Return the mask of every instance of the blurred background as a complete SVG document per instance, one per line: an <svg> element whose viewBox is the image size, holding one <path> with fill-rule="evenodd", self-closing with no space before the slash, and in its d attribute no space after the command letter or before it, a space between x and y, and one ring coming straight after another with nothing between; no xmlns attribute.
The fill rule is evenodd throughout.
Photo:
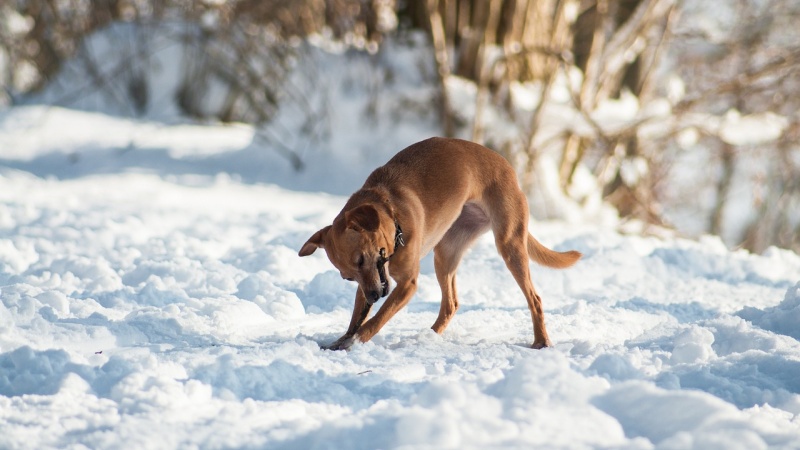
<svg viewBox="0 0 800 450"><path fill-rule="evenodd" d="M658 233L672 231L684 236L719 235L729 247L761 252L773 245L800 251L800 94L800 0L733 0L722 2L683 0L90 0L4 0L0 5L0 109L41 104L150 121L251 124L263 150L280 154L299 175L321 152L351 152L354 159L368 158L370 144L350 149L336 133L366 134L375 143L388 128L459 137L482 143L502 153L515 166L537 219L614 222L637 232Z"/></svg>

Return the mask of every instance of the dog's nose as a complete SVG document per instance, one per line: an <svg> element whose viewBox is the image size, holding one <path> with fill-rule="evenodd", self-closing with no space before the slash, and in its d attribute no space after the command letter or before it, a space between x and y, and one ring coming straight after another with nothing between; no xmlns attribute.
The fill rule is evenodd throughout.
<svg viewBox="0 0 800 450"><path fill-rule="evenodd" d="M374 304L376 302L380 299L380 291L378 290L373 290L368 293L367 298L367 299L370 304Z"/></svg>

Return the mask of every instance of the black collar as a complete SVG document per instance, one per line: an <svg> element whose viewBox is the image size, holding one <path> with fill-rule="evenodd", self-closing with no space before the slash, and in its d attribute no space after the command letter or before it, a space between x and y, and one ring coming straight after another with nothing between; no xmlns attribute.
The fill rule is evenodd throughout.
<svg viewBox="0 0 800 450"><path fill-rule="evenodd" d="M395 225L396 229L395 234L395 245L393 251L391 255L386 255L386 248L381 248L379 251L378 270L382 271L384 265L394 254L397 250L398 247L405 246L405 243L402 230L398 222L395 219Z"/></svg>

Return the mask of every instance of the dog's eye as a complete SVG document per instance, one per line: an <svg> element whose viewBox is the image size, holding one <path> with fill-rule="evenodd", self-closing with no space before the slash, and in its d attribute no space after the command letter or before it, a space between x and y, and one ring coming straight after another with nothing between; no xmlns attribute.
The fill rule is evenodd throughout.
<svg viewBox="0 0 800 450"><path fill-rule="evenodd" d="M358 266L361 267L363 266L364 262L364 257L365 256L361 255L358 260L357 263Z"/></svg>

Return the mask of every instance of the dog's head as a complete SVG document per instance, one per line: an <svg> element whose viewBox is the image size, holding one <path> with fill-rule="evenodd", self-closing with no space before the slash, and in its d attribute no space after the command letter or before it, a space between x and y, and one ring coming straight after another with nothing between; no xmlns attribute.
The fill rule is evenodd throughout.
<svg viewBox="0 0 800 450"><path fill-rule="evenodd" d="M309 238L298 253L300 257L314 253L317 248L323 248L332 264L337 268L344 279L357 282L370 305L388 294L389 289L388 264L389 253L394 251L394 231L391 227L393 223L388 214L369 204L365 204L346 211L336 219L332 225L324 227Z"/></svg>

